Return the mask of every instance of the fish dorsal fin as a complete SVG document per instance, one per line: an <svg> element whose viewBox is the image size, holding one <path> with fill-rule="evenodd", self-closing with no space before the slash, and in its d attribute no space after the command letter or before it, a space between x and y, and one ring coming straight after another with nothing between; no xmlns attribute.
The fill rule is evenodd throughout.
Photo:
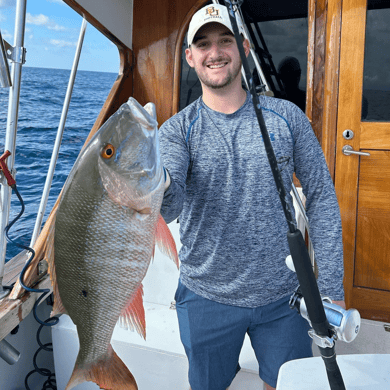
<svg viewBox="0 0 390 390"><path fill-rule="evenodd" d="M175 241L166 223L160 214L158 222L156 229L156 243L159 249L162 253L166 255L174 261L179 269L179 263L177 251Z"/></svg>
<svg viewBox="0 0 390 390"><path fill-rule="evenodd" d="M137 290L130 299L128 303L124 309L123 309L119 319L119 325L124 328L127 328L131 330L135 330L146 340L146 330L145 313L143 303L143 287L142 282Z"/></svg>

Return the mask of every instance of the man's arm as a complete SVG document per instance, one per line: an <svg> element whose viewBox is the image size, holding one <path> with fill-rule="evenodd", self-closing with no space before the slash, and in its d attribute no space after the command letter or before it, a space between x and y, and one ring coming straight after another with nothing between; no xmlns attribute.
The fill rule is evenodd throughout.
<svg viewBox="0 0 390 390"><path fill-rule="evenodd" d="M294 152L295 168L296 174L302 185L303 191L306 197L306 211L310 226L310 237L313 243L319 274L318 283L321 295L326 295L339 304L344 299L343 278L343 250L342 233L340 212L334 187L322 150L306 116L300 110L293 113L295 140Z"/></svg>
<svg viewBox="0 0 390 390"><path fill-rule="evenodd" d="M190 157L189 152L182 130L182 125L174 118L172 118L164 123L159 130L159 139L161 156L164 166L166 174L165 189L164 197L160 212L166 222L169 223L176 219L180 215L185 197L186 181Z"/></svg>

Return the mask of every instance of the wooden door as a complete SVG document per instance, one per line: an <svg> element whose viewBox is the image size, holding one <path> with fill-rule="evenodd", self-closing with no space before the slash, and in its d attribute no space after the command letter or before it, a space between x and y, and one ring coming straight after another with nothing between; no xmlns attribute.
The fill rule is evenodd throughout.
<svg viewBox="0 0 390 390"><path fill-rule="evenodd" d="M370 0L343 0L340 56L339 103L338 108L336 167L335 184L342 215L343 227L346 301L348 307L353 307L359 310L363 318L390 322L390 30L388 22L390 18L390 1ZM370 156L354 155L345 155L342 150L348 144L355 151L370 153ZM352 130L354 134L353 139L345 139L342 133L346 130Z"/></svg>

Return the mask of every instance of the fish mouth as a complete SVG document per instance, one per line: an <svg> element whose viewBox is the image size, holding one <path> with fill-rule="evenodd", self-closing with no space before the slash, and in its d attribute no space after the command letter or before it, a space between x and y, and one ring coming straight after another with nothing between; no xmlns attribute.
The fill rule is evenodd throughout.
<svg viewBox="0 0 390 390"><path fill-rule="evenodd" d="M151 196L162 187L164 181L162 166L153 166L152 169L147 169L132 167L136 169L123 170L116 172L112 170L103 162L99 160L98 165L102 184L108 195L115 204L137 210L142 210L150 208Z"/></svg>

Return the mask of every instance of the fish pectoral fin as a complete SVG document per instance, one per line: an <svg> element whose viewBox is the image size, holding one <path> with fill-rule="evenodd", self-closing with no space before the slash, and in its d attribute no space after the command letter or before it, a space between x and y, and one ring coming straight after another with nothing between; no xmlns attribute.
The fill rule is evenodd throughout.
<svg viewBox="0 0 390 390"><path fill-rule="evenodd" d="M156 243L159 249L162 253L166 255L174 261L179 269L179 261L175 241L166 223L160 214L158 222L156 229Z"/></svg>
<svg viewBox="0 0 390 390"><path fill-rule="evenodd" d="M102 389L133 390L138 390L138 387L134 378L134 377L124 363L118 356L110 345L107 353L92 363L86 364L81 363L78 357L71 377L67 385L65 390L69 390L81 383L88 381L91 381L95 383Z"/></svg>
<svg viewBox="0 0 390 390"><path fill-rule="evenodd" d="M127 328L131 330L135 330L146 340L146 330L145 313L143 303L143 287L142 282L137 290L130 299L124 309L123 309L119 319L119 325L124 328Z"/></svg>

